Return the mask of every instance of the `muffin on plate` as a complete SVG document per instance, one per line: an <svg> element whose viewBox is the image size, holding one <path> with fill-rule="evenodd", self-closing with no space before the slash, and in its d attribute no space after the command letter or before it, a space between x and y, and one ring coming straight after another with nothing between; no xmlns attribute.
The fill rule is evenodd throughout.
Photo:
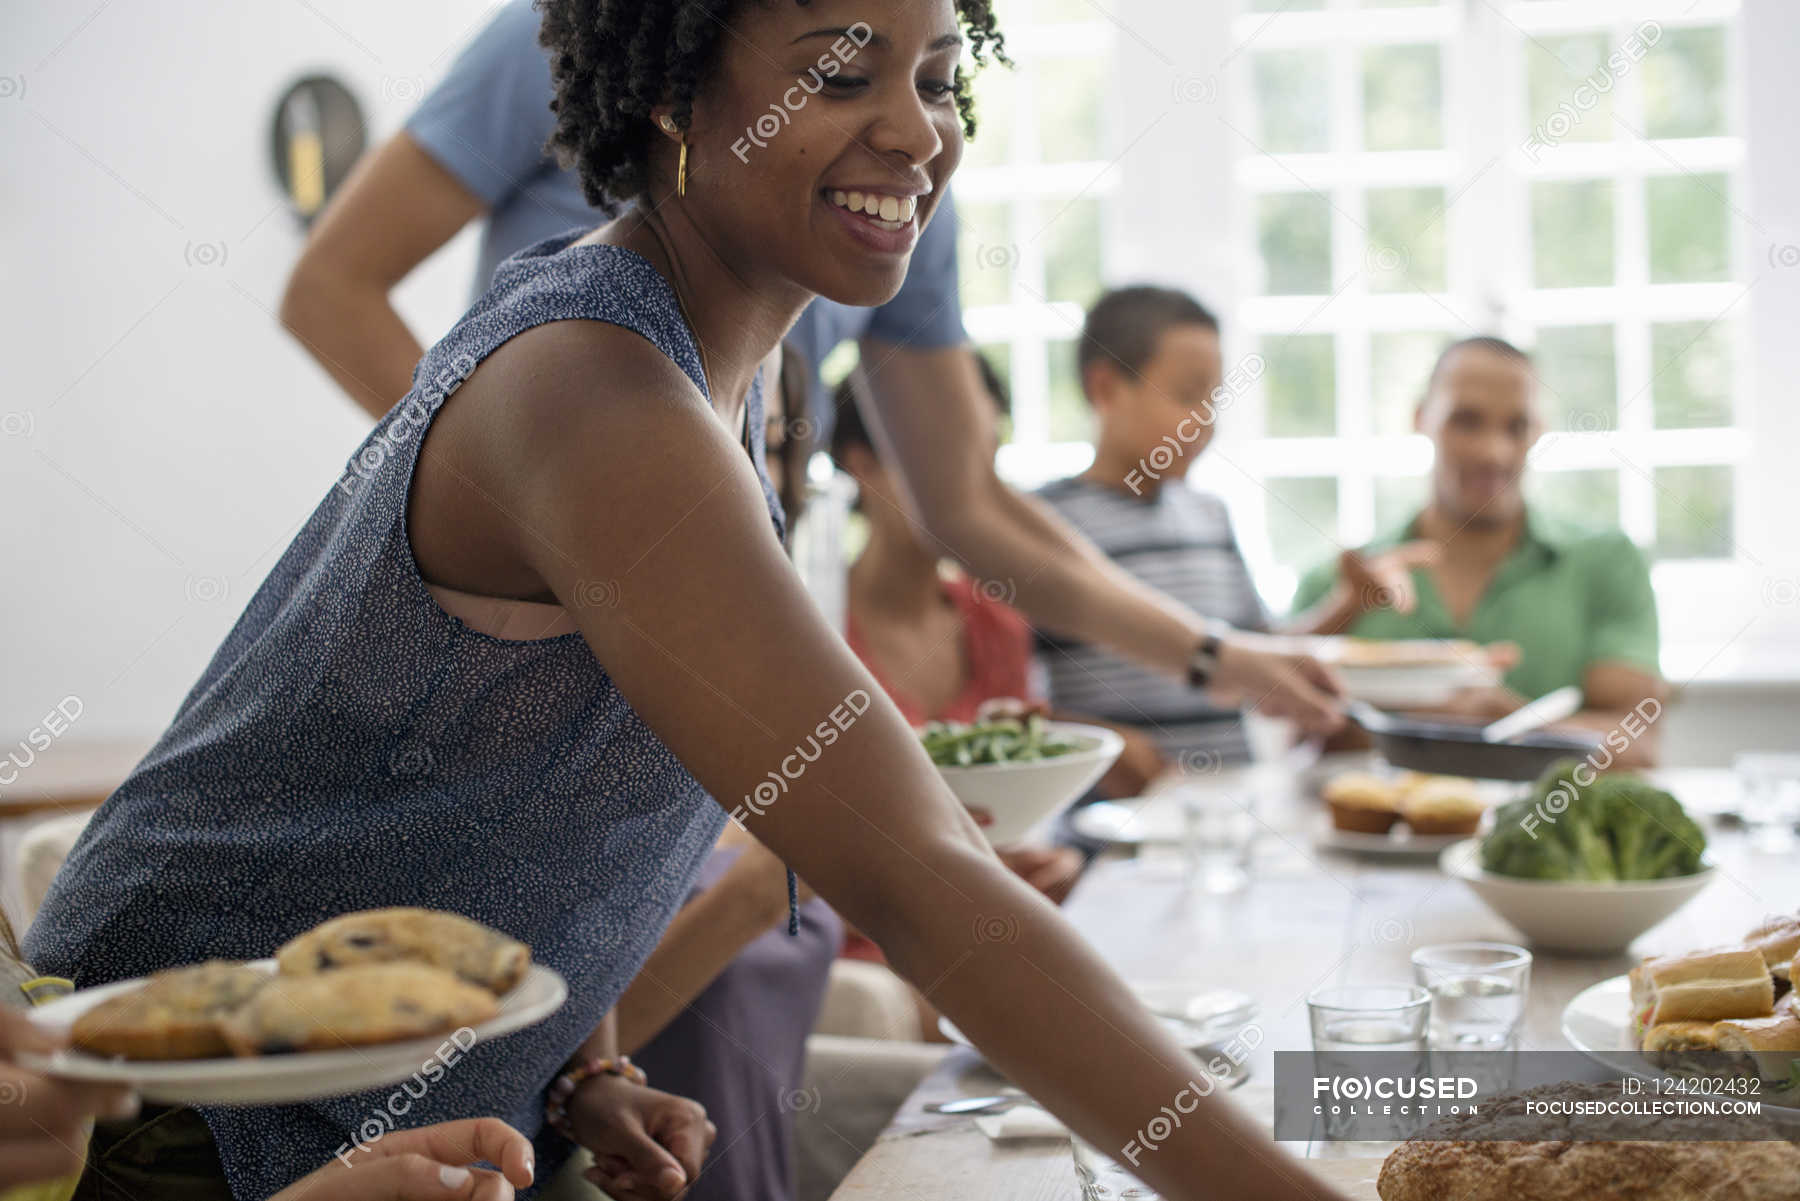
<svg viewBox="0 0 1800 1201"><path fill-rule="evenodd" d="M1332 822L1337 829L1350 832L1376 834L1385 834L1401 819L1399 790L1393 781L1368 773L1355 772L1339 775L1328 781L1320 792L1330 808Z"/></svg>
<svg viewBox="0 0 1800 1201"><path fill-rule="evenodd" d="M276 977L219 1025L224 1039L236 1056L252 1056L341 1049L431 1036L491 1020L500 1010L493 993L448 971L422 963L402 961L358 964L312 975Z"/></svg>
<svg viewBox="0 0 1800 1201"><path fill-rule="evenodd" d="M1400 802L1401 815L1414 832L1421 835L1466 835L1474 833L1486 808L1471 780L1455 777L1425 777L1402 794Z"/></svg>
<svg viewBox="0 0 1800 1201"><path fill-rule="evenodd" d="M156 972L140 987L102 1002L77 1017L70 1034L73 1045L92 1054L136 1060L182 1060L220 1057L230 1053L219 1023L263 988L271 978L267 972L236 962L214 960L206 963Z"/></svg>
<svg viewBox="0 0 1800 1201"><path fill-rule="evenodd" d="M310 975L363 964L409 962L431 965L502 996L522 980L530 965L530 947L474 920L449 912L404 907L351 912L327 921L283 945L275 955L282 976Z"/></svg>

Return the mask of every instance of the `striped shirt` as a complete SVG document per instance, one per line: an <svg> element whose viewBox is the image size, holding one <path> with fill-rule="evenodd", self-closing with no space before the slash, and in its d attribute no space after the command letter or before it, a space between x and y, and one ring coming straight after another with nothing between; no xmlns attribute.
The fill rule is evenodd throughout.
<svg viewBox="0 0 1800 1201"><path fill-rule="evenodd" d="M1237 543L1226 506L1219 498L1176 482L1142 498L1072 477L1045 486L1037 494L1119 565L1141 581L1203 615L1245 629L1267 629L1268 619ZM1170 761L1188 768L1249 760L1249 748L1238 710L1217 707L1179 678L1145 667L1100 647L1039 633L1047 664L1052 702L1056 708L1146 730Z"/></svg>

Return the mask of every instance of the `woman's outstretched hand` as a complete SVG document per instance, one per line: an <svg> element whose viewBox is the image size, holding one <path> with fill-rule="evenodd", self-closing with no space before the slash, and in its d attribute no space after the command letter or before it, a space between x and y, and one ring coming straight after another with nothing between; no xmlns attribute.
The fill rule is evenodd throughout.
<svg viewBox="0 0 1800 1201"><path fill-rule="evenodd" d="M0 1189L77 1175L83 1168L89 1121L92 1117L127 1118L138 1111L138 1099L124 1087L80 1084L41 1076L17 1066L16 1055L22 1051L50 1053L62 1042L30 1021L22 1012L0 1008Z"/></svg>
<svg viewBox="0 0 1800 1201"><path fill-rule="evenodd" d="M515 1189L530 1186L536 1169L530 1141L506 1123L491 1117L446 1122L408 1130L395 1131L324 1166L279 1192L269 1201L513 1201ZM500 1172L467 1166L479 1161L500 1165Z"/></svg>

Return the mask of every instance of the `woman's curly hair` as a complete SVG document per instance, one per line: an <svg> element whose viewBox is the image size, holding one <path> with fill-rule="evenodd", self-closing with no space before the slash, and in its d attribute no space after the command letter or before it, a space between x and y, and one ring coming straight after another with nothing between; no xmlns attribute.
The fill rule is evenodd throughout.
<svg viewBox="0 0 1800 1201"><path fill-rule="evenodd" d="M576 167L587 202L606 211L641 194L647 185L647 163L653 135L649 112L659 104L673 105L675 122L685 129L691 117L693 100L714 61L729 15L746 0L535 0L543 16L539 40L549 54L555 93L556 128L547 145L564 165ZM990 0L954 0L972 58L979 67L991 58L1008 63ZM954 94L966 137L976 130L969 73L959 73Z"/></svg>

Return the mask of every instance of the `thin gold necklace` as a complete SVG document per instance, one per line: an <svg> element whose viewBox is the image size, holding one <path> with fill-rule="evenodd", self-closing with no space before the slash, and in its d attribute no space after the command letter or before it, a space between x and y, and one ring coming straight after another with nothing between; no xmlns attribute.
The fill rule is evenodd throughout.
<svg viewBox="0 0 1800 1201"><path fill-rule="evenodd" d="M694 320L683 298L677 261L668 243L653 223L646 221L645 225L656 239L670 265L670 283L679 309L688 327L701 364L703 381L709 402L714 401L710 368L704 344Z"/></svg>

